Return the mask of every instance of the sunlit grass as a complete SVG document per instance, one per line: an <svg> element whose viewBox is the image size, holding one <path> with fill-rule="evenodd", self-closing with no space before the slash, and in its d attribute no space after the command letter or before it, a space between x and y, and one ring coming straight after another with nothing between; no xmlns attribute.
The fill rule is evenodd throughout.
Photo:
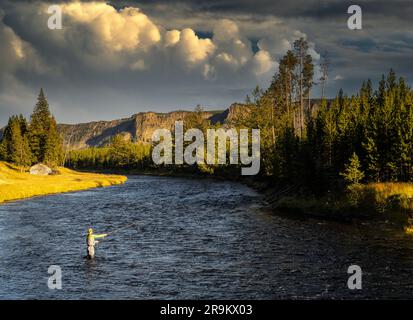
<svg viewBox="0 0 413 320"><path fill-rule="evenodd" d="M273 207L282 211L301 213L325 217L331 217L339 219L358 218L380 219L386 221L390 221L405 228L406 233L413 234L413 183L395 183L371 183L365 185L361 184L354 187L345 194L331 194L330 196L312 197L285 196L278 200L272 203Z"/></svg>
<svg viewBox="0 0 413 320"><path fill-rule="evenodd" d="M127 179L125 176L77 172L66 168L57 168L60 174L47 176L43 176L31 175L27 172L22 172L20 168L4 162L0 162L0 203L2 202L26 198L43 195L83 190L92 188L109 186L124 183Z"/></svg>
<svg viewBox="0 0 413 320"><path fill-rule="evenodd" d="M376 206L381 212L388 212L393 215L393 219L400 220L404 225L404 231L408 234L413 234L413 183L373 183L364 187L364 193L373 195Z"/></svg>
<svg viewBox="0 0 413 320"><path fill-rule="evenodd" d="M400 209L408 210L413 212L413 183L405 183L390 182L386 183L372 183L364 186L365 192L370 192L375 195L375 200L378 205L384 205L395 200L397 200Z"/></svg>
<svg viewBox="0 0 413 320"><path fill-rule="evenodd" d="M385 197L387 197L398 194L401 194L409 198L413 198L413 183L374 183L367 186L374 189L377 193Z"/></svg>

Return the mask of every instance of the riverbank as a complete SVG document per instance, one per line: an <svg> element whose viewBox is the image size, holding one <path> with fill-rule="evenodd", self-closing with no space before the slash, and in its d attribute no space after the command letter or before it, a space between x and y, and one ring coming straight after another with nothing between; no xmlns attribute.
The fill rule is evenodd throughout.
<svg viewBox="0 0 413 320"><path fill-rule="evenodd" d="M109 186L124 183L127 179L125 176L108 174L103 174L79 172L65 168L58 168L58 174L46 176L41 176L31 175L27 172L21 172L20 168L5 162L0 162L0 203L9 201L22 199L37 196L84 190L99 187Z"/></svg>
<svg viewBox="0 0 413 320"><path fill-rule="evenodd" d="M127 175L163 176L196 179L208 179L239 182L248 186L265 196L265 200L276 214L294 217L306 217L332 221L343 222L368 221L392 224L399 228L406 228L413 233L413 183L380 183L361 185L352 196L354 201L351 201L349 195L344 193L328 194L320 197L310 196L298 187L291 185L275 186L272 180L254 176L241 176L235 172L221 172L217 175L199 172L199 170L188 168L182 170L163 168L127 169L129 170L86 168L87 172L113 173Z"/></svg>
<svg viewBox="0 0 413 320"><path fill-rule="evenodd" d="M362 220L385 222L410 231L413 221L413 184L409 183L372 183L370 184L361 184L345 193L328 194L320 197L300 196L292 190L283 193L282 190L267 192L267 200L275 210L295 214L304 214L310 216L331 220L349 221Z"/></svg>

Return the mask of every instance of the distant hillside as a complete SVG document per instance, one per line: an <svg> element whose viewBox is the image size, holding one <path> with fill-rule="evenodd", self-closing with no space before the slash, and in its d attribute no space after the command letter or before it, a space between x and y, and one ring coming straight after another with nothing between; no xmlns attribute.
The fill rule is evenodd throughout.
<svg viewBox="0 0 413 320"><path fill-rule="evenodd" d="M108 143L113 136L117 134L123 134L135 141L140 141L149 142L154 131L159 128L173 129L175 121L184 120L193 111L175 111L167 113L143 112L132 115L130 118L108 121L99 121L72 125L66 124L59 124L58 127L63 136L65 146L69 145L69 149L81 149L94 146L102 146ZM232 107L224 111L204 111L205 118L211 120L211 123L225 123L228 117L229 111Z"/></svg>

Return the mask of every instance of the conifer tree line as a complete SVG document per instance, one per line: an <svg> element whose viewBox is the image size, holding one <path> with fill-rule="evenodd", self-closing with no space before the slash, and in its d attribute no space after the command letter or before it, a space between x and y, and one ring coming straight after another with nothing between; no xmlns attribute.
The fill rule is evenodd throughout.
<svg viewBox="0 0 413 320"><path fill-rule="evenodd" d="M152 144L140 141L136 142L126 135L116 134L106 145L99 147L91 147L86 149L76 150L72 150L68 152L67 161L67 165L72 168L93 169L159 169L154 164L152 158ZM191 114L185 118L184 125L184 130L195 128L199 129L206 135L207 129L211 127L209 121L205 119L203 109L198 105ZM182 166L175 165L174 169L181 169Z"/></svg>
<svg viewBox="0 0 413 320"><path fill-rule="evenodd" d="M247 101L249 112L238 116L233 122L236 127L261 128L261 174L268 176L278 183L294 184L316 192L323 192L343 187L346 183L354 183L354 175L362 183L396 181L409 182L413 181L413 92L402 77L398 78L393 70L381 78L377 89L373 88L372 80L365 81L357 94L346 96L341 89L334 100L319 99L317 104L310 103L310 92L313 85L314 67L305 39L300 39L295 42L293 51L288 51L280 61L278 70L269 88L264 91L257 87ZM320 67L325 81L325 61Z"/></svg>
<svg viewBox="0 0 413 320"><path fill-rule="evenodd" d="M62 164L63 156L62 139L57 129L57 125L55 120L49 109L49 105L42 88L35 106L29 122L21 115L17 116L11 116L5 129L0 144L0 159L24 167L37 163L42 163L54 167Z"/></svg>
<svg viewBox="0 0 413 320"><path fill-rule="evenodd" d="M73 168L92 169L144 169L150 166L152 162L151 153L151 144L140 142L135 143L125 136L118 134L112 138L108 145L101 147L93 147L81 150L71 150L68 154L66 165Z"/></svg>

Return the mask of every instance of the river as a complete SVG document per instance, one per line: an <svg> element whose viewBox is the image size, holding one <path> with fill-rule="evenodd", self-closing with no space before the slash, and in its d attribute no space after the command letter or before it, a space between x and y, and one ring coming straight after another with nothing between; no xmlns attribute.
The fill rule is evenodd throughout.
<svg viewBox="0 0 413 320"><path fill-rule="evenodd" d="M222 181L159 177L133 176L123 185L78 192L34 198L0 205L0 299L257 299L299 299L410 298L413 291L413 238L395 230L365 225L348 225L309 219L292 219L273 214L266 206L261 195L241 184ZM87 229L91 226L99 233L115 232L97 245L95 261L85 259L85 240ZM355 263L363 269L362 290L349 290L347 286L347 267ZM62 271L62 290L50 290L47 285L49 265L59 265ZM117 231L132 223L139 223Z"/></svg>

